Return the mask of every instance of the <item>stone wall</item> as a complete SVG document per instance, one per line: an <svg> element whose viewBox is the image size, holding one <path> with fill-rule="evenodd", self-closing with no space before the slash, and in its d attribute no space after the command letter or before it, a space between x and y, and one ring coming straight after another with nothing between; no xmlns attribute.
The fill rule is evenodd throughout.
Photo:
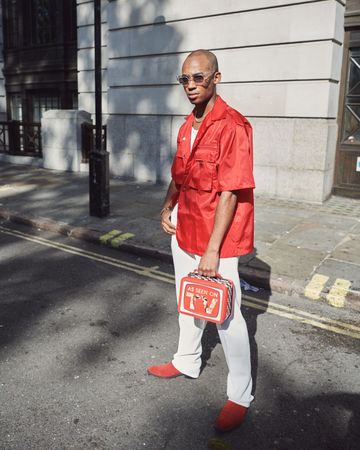
<svg viewBox="0 0 360 450"><path fill-rule="evenodd" d="M94 91L95 87L94 74L94 4L93 0L77 0L77 15L78 37L78 99L79 109L87 111L94 115L95 113L95 98ZM108 34L107 25L107 20L108 0L102 0L102 80L103 85L102 92L102 108L105 122L107 115L107 66L108 62L107 47L107 38Z"/></svg>
<svg viewBox="0 0 360 450"><path fill-rule="evenodd" d="M174 0L103 0L104 15L104 110L108 116L108 143L112 175L144 181L168 181L170 164L175 151L177 129L191 109L176 79L186 54L197 48L207 48L217 53L223 78L219 91L223 98L249 118L254 127L255 153L255 172L258 194L318 202L327 198L331 191L335 159L336 127L343 38L344 2L340 0L315 1L311 0L244 0L181 2ZM93 68L92 31L92 2L78 0L79 40L79 86L81 107L92 112Z"/></svg>

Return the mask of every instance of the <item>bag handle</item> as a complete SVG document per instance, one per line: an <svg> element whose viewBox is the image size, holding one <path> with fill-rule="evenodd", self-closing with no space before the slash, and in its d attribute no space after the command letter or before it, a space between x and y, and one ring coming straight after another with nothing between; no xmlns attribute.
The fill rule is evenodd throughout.
<svg viewBox="0 0 360 450"><path fill-rule="evenodd" d="M201 275L199 274L197 269L194 270L188 274L190 276L192 274L199 275L197 276L202 276L204 277L213 279L214 278L218 278L223 279L223 278L219 272L216 272L215 276Z"/></svg>

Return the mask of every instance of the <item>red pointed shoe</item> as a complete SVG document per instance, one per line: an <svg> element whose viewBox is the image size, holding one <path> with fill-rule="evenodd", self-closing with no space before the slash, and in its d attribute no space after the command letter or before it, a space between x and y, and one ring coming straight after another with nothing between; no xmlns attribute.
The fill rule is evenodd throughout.
<svg viewBox="0 0 360 450"><path fill-rule="evenodd" d="M154 366L148 367L147 370L148 374L156 377L163 378L174 378L183 375L182 373L175 368L171 362L170 363Z"/></svg>
<svg viewBox="0 0 360 450"><path fill-rule="evenodd" d="M214 425L216 430L222 432L226 432L231 431L240 426L244 422L245 418L248 408L228 400L221 411Z"/></svg>

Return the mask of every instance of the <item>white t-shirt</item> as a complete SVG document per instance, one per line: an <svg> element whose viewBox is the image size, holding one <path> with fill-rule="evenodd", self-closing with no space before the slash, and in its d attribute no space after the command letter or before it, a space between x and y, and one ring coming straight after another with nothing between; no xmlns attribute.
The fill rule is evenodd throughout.
<svg viewBox="0 0 360 450"><path fill-rule="evenodd" d="M192 126L191 131L191 136L190 149L192 150L193 145L197 134L198 132L198 130L195 130Z"/></svg>

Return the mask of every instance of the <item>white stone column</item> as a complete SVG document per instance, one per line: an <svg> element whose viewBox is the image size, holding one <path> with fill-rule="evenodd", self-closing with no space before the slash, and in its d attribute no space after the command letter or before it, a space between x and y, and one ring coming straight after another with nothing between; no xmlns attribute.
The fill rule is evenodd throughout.
<svg viewBox="0 0 360 450"><path fill-rule="evenodd" d="M82 110L49 110L44 113L41 120L42 145L43 159L43 167L50 169L77 172L81 171L81 124L84 122L91 122L91 114Z"/></svg>

